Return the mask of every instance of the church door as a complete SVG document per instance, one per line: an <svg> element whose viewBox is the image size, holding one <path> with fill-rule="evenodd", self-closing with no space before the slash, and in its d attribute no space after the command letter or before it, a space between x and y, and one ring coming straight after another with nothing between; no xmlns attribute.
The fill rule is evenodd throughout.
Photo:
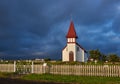
<svg viewBox="0 0 120 84"><path fill-rule="evenodd" d="M69 54L69 61L74 61L74 55L73 51L70 51Z"/></svg>

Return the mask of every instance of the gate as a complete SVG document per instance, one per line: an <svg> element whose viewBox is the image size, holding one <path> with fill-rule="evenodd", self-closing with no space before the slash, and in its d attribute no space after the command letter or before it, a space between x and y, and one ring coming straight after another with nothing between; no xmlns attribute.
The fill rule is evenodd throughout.
<svg viewBox="0 0 120 84"><path fill-rule="evenodd" d="M19 74L27 74L31 73L31 70L32 66L31 68L32 63L30 62L16 62L16 71L15 72Z"/></svg>

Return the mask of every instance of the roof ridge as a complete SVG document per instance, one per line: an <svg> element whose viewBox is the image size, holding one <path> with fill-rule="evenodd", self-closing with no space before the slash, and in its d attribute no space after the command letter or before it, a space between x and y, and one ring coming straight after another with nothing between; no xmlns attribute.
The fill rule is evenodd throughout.
<svg viewBox="0 0 120 84"><path fill-rule="evenodd" d="M81 45L76 42L77 45L86 52L87 52Z"/></svg>

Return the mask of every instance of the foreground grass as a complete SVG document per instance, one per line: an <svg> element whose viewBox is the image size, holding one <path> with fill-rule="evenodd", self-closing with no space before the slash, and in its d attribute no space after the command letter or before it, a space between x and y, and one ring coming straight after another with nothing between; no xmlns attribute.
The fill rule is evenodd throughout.
<svg viewBox="0 0 120 84"><path fill-rule="evenodd" d="M0 73L0 78L8 78L12 76L13 75L15 74L13 73L1 72Z"/></svg>
<svg viewBox="0 0 120 84"><path fill-rule="evenodd" d="M58 75L44 74L39 75L41 74L28 74L30 75L26 75L22 77L22 79L27 80L34 80L39 81L54 82L58 82L69 83L73 83L88 84L120 84L120 78L118 77L95 77L81 76L71 76L73 75L69 76L65 75L64 76L62 75Z"/></svg>
<svg viewBox="0 0 120 84"><path fill-rule="evenodd" d="M80 84L120 84L120 78L118 77L96 77L82 76L77 76L69 75L71 76L63 75L59 75L45 74L30 74L21 76L14 73L1 73L0 71L0 78L8 78L13 77L17 75L20 79L25 80L31 80L38 81L53 82L57 82L66 83L70 83L75 84L73 83L77 84L75 83Z"/></svg>

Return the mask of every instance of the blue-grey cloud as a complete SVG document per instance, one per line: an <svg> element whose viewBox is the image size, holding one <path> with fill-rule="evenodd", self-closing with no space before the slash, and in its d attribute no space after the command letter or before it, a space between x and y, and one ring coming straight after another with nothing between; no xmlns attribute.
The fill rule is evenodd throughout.
<svg viewBox="0 0 120 84"><path fill-rule="evenodd" d="M49 57L55 59L60 59L61 57L61 53L62 49L66 44L66 40L65 36L69 27L69 26L71 15L74 22L77 33L79 38L78 41L86 50L95 49L100 49L100 51L107 54L110 53L115 53L119 55L120 55L119 48L120 48L119 44L120 40L120 26L119 21L120 23L120 16L119 18L120 12L120 1L118 0L65 0L58 0L60 1L52 0L20 0L2 0L4 1L0 1L0 57L9 58L13 59L14 58L42 58Z"/></svg>

